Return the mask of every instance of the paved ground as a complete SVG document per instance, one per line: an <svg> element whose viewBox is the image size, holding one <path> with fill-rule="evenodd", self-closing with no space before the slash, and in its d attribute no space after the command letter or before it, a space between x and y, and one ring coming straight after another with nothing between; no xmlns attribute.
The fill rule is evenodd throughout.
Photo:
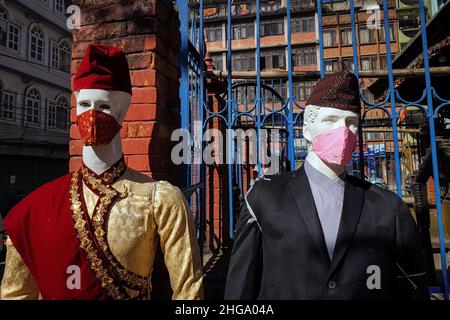
<svg viewBox="0 0 450 320"><path fill-rule="evenodd" d="M227 267L229 263L230 255L227 250L218 250L215 252L205 252L204 259L204 280L205 298L209 300L222 300L224 296L225 285L227 272Z"/></svg>

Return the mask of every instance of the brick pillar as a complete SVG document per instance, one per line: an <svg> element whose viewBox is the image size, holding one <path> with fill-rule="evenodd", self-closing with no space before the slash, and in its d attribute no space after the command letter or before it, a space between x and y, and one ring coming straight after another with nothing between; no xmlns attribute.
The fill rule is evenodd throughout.
<svg viewBox="0 0 450 320"><path fill-rule="evenodd" d="M177 171L170 160L171 143L170 138L171 132L179 126L179 88L178 77L179 27L178 16L170 0L74 0L73 4L78 5L81 10L82 25L80 30L75 30L73 35L74 39L72 53L72 77L76 71L89 44L98 43L117 46L126 53L130 69L133 89L132 103L125 119L121 133L124 154L128 165L132 168L158 179L165 179L175 183L177 179ZM82 145L77 127L73 123L76 118L75 108L72 108L71 117L72 125L70 133L71 138L70 147L70 170L75 170L80 166ZM73 98L72 107L76 106Z"/></svg>

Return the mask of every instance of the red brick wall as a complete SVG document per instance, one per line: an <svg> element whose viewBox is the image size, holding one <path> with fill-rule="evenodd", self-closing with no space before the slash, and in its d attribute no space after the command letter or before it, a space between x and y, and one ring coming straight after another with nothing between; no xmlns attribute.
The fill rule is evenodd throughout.
<svg viewBox="0 0 450 320"><path fill-rule="evenodd" d="M205 250L213 251L224 246L229 245L229 222L228 199L228 183L227 166L223 164L206 165L205 190L206 200L205 213L208 222L206 228L206 243ZM210 110L216 113L223 109L226 103L221 97L221 93L225 92L227 87L227 81L219 78L209 78L207 81L207 87L209 106ZM207 129L217 129L221 131L224 137L226 137L225 131L226 127L221 119L214 117L208 120ZM205 58L206 65L209 71L213 71L214 67L212 64L212 59L208 53Z"/></svg>
<svg viewBox="0 0 450 320"><path fill-rule="evenodd" d="M74 41L72 52L72 75L76 72L87 47L90 43L99 43L117 46L126 53L130 69L133 88L132 103L125 119L121 133L124 154L127 162L130 167L158 179L164 179L177 183L177 171L170 160L171 141L170 136L173 129L179 127L179 85L178 81L179 73L178 67L179 35L178 15L169 0L76 0L72 3L81 7L82 28L73 32ZM70 170L77 170L81 160L82 143L79 139L79 132L74 122L76 118L75 108L72 108L71 118L72 124L70 135L72 139L70 143ZM72 107L76 105L72 97Z"/></svg>

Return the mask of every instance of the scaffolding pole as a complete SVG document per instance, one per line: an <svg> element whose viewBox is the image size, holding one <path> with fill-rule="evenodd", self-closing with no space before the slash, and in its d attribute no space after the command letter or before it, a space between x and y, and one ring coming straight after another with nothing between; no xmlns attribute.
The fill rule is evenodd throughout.
<svg viewBox="0 0 450 320"><path fill-rule="evenodd" d="M423 77L425 73L425 68L419 68L413 69L407 68L400 69L393 69L392 72L394 77L402 77L406 78ZM370 71L359 71L359 76L362 78L384 78L388 77L388 70L372 70ZM280 70L278 71L261 71L260 76L264 79L283 78L288 79L288 70ZM296 79L314 79L319 77L320 75L319 71L311 71L307 72L301 71L292 71L292 77ZM234 71L232 74L232 79L255 79L257 75L256 71ZM450 76L450 67L444 66L446 67L430 67L429 71L432 76ZM207 71L205 75L209 78L217 77L226 79L228 76L228 71Z"/></svg>

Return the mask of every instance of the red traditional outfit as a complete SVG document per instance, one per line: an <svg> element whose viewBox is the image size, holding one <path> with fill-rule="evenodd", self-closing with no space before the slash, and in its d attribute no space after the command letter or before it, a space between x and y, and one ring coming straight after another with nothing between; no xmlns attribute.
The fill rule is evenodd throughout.
<svg viewBox="0 0 450 320"><path fill-rule="evenodd" d="M6 267L0 293L1 299L144 299L149 297L151 289L150 278L157 248L160 244L169 274L174 299L198 299L203 297L202 271L193 218L186 201L179 189L164 181L156 181L127 167L123 158L104 173L97 175L84 165L78 170L55 180L37 189L12 209L5 220L5 227L8 234ZM75 79L74 90L89 88L132 92L125 56L117 48L93 45L89 47ZM79 271L79 286L70 285L73 267Z"/></svg>

